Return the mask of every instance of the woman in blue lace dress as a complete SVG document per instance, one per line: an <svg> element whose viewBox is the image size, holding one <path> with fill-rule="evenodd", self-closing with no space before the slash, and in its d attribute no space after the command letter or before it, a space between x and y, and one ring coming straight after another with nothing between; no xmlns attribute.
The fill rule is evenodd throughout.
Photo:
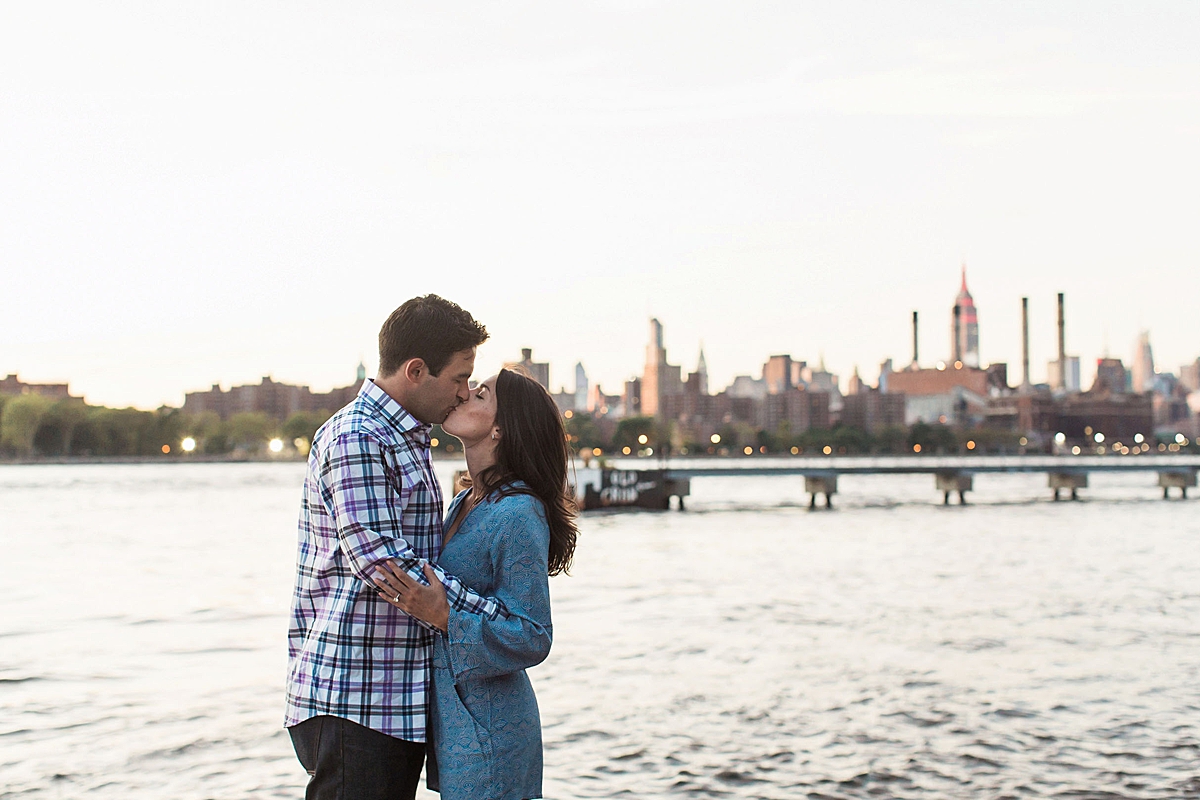
<svg viewBox="0 0 1200 800"><path fill-rule="evenodd" d="M507 609L508 617L496 620L450 609L439 580L422 586L398 568L391 568L376 579L388 601L439 630L434 646L427 775L429 788L442 793L444 800L522 800L541 797L542 763L541 727L536 699L525 670L545 660L553 641L547 576L564 572L570 565L576 538L573 501L567 483L568 448L561 416L546 389L525 375L506 369L476 387L468 401L447 416L442 429L463 441L472 486L454 498L447 515L439 565L482 595L493 597Z"/></svg>

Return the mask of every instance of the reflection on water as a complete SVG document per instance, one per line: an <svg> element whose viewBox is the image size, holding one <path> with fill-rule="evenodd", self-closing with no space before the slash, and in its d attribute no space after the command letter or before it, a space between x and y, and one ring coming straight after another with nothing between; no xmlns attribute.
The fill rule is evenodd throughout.
<svg viewBox="0 0 1200 800"><path fill-rule="evenodd" d="M587 516L573 577L553 579L556 644L549 661L532 672L545 724L548 798L679 795L735 798L1200 797L1200 502L1162 501L1148 476L1094 476L1085 503L1050 503L1042 475L978 477L972 506L943 508L928 476L841 479L837 511L810 513L799 479L695 479L687 513L616 513ZM305 779L281 727L286 615L294 561L294 524L302 465L61 466L0 467L0 798L146 797L197 798L300 797Z"/></svg>

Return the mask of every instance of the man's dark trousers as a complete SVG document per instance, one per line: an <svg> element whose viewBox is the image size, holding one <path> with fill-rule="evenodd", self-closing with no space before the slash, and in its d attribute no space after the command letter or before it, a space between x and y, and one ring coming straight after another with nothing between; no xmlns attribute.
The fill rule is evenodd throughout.
<svg viewBox="0 0 1200 800"><path fill-rule="evenodd" d="M305 792L305 800L414 800L427 745L395 738L342 718L331 716L316 716L287 729L299 760L311 777Z"/></svg>

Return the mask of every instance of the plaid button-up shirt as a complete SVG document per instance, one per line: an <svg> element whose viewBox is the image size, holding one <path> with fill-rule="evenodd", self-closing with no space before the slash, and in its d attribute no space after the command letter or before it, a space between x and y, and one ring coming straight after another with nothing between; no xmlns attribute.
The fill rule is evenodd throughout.
<svg viewBox="0 0 1200 800"><path fill-rule="evenodd" d="M415 742L425 741L433 630L390 605L377 594L371 578L375 564L390 558L423 583L422 565L438 556L441 547L443 499L430 459L429 426L419 422L373 382L367 379L355 400L332 417L317 433L310 452L300 512L298 569L288 638L287 727L319 715L339 716L392 736ZM437 568L452 608L494 619L508 614L501 604L476 594Z"/></svg>

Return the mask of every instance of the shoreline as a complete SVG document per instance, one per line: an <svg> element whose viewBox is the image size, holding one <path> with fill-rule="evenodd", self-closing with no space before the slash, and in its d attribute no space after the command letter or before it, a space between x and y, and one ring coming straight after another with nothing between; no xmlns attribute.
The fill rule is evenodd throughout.
<svg viewBox="0 0 1200 800"><path fill-rule="evenodd" d="M21 458L0 458L0 466L79 465L91 465L100 464L123 465L158 464L166 465L252 463L281 463L302 464L307 462L307 456L241 456L219 455L199 455L177 456L45 456ZM452 461L463 462L462 458L446 457L435 457L434 461Z"/></svg>

